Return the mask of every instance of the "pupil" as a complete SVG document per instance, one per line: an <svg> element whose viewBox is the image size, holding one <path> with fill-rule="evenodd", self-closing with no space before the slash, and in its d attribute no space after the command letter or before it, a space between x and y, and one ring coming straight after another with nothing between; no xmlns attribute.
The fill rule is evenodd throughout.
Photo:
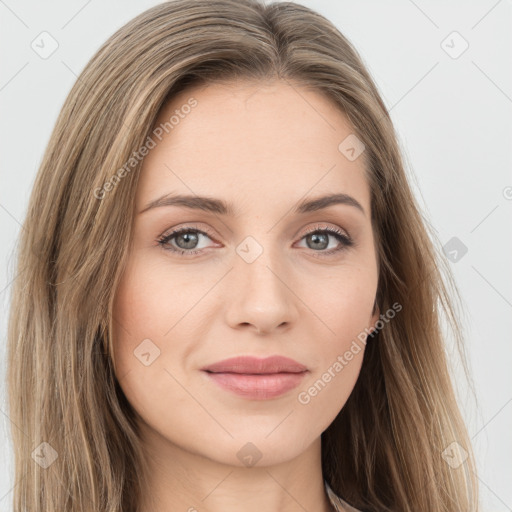
<svg viewBox="0 0 512 512"><path fill-rule="evenodd" d="M177 243L179 247L185 249L189 249L194 248L194 244L197 243L197 239L198 235L193 233L184 233L177 237ZM178 243L178 242L181 238L186 239L185 244L185 245Z"/></svg>
<svg viewBox="0 0 512 512"><path fill-rule="evenodd" d="M326 234L312 234L311 236L311 240L312 240L314 244L320 242L321 249L325 249L328 245L328 238ZM316 248L319 248L317 244Z"/></svg>

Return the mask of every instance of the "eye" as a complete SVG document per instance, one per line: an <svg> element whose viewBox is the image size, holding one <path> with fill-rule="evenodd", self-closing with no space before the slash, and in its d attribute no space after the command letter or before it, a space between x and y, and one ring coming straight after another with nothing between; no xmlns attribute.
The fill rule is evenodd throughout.
<svg viewBox="0 0 512 512"><path fill-rule="evenodd" d="M168 234L164 235L157 240L158 244L164 249L169 251L178 253L181 255L191 255L200 253L204 246L200 246L201 240L203 238L210 238L208 233L198 229L189 227L184 227L175 230Z"/></svg>
<svg viewBox="0 0 512 512"><path fill-rule="evenodd" d="M316 226L310 230L300 239L306 241L306 246L316 252L315 256L326 257L345 249L354 245L354 242L348 234L338 228L318 226ZM329 238L334 239L331 245Z"/></svg>

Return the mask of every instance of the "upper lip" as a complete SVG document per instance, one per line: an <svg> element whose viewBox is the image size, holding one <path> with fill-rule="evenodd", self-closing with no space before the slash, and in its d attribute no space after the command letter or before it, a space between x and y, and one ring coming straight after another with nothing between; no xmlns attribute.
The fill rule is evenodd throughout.
<svg viewBox="0 0 512 512"><path fill-rule="evenodd" d="M285 373L300 373L306 371L307 367L290 358L282 356L273 356L265 358L259 358L251 356L239 356L226 359L201 368L201 370L216 373L227 372L245 374L262 374Z"/></svg>

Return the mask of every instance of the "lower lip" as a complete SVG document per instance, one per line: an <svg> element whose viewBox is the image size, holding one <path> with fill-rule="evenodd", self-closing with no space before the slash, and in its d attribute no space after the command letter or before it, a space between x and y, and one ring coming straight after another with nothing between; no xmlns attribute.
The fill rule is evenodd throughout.
<svg viewBox="0 0 512 512"><path fill-rule="evenodd" d="M260 400L270 399L280 396L298 386L307 372L306 371L299 373L250 374L226 373L220 373L204 372L221 387L247 399Z"/></svg>

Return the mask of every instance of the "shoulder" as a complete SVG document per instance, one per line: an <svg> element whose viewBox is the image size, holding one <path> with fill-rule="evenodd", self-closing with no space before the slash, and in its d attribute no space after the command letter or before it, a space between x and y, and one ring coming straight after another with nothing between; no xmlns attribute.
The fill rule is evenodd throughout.
<svg viewBox="0 0 512 512"><path fill-rule="evenodd" d="M327 482L328 481L324 481L325 487L330 501L333 506L337 512L361 512L347 503L343 499L336 495Z"/></svg>

